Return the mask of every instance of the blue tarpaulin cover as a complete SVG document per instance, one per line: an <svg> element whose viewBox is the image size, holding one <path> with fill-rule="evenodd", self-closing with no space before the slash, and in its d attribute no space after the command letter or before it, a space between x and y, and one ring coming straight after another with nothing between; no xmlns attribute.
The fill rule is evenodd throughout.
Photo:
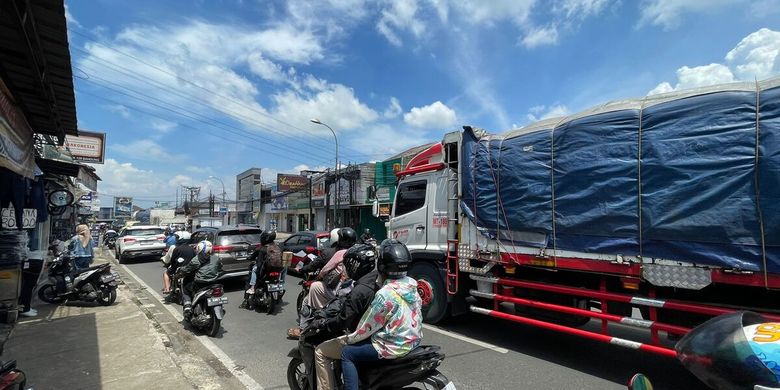
<svg viewBox="0 0 780 390"><path fill-rule="evenodd" d="M780 272L780 80L770 80L760 84L740 83L647 97L643 99L610 103L573 116L548 120L500 135L490 135L467 128L463 135L461 159L462 200L461 207L470 220L485 234L508 244L594 253L631 255L752 271Z"/></svg>

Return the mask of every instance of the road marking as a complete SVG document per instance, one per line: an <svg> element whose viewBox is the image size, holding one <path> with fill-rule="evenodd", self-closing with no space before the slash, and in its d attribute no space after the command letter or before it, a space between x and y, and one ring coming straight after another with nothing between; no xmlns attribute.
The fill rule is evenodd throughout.
<svg viewBox="0 0 780 390"><path fill-rule="evenodd" d="M206 335L196 335L195 338L207 349L216 356L230 372L249 390L263 390L265 389L247 374L237 369L238 365L222 350L212 341ZM125 265L121 264L120 266L139 284L143 286L154 298L158 300L167 311L178 321L183 321L183 316L180 312L169 305L163 304L163 297L148 285Z"/></svg>
<svg viewBox="0 0 780 390"><path fill-rule="evenodd" d="M509 353L508 349L496 346L495 345L478 340L456 333L448 331L432 325L427 324L423 324L423 328L429 330L472 344L503 354Z"/></svg>

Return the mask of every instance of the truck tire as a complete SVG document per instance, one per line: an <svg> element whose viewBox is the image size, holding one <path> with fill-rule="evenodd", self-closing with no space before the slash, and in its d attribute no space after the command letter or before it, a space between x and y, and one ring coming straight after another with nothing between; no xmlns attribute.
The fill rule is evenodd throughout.
<svg viewBox="0 0 780 390"><path fill-rule="evenodd" d="M408 275L418 282L418 291L423 301L422 312L424 322L434 324L442 321L448 317L450 312L449 307L445 282L440 271L436 266L429 262L423 261L418 261L413 263Z"/></svg>

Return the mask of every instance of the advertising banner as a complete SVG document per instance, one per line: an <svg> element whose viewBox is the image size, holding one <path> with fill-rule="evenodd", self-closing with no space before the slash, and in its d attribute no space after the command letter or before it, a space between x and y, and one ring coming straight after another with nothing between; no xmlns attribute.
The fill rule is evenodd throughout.
<svg viewBox="0 0 780 390"><path fill-rule="evenodd" d="M280 196L282 195L273 197L272 202L272 210L286 210L289 208L287 196Z"/></svg>
<svg viewBox="0 0 780 390"><path fill-rule="evenodd" d="M277 191L282 192L294 191L303 190L308 187L308 178L298 175L277 174Z"/></svg>
<svg viewBox="0 0 780 390"><path fill-rule="evenodd" d="M105 142L106 134L79 130L79 136L66 135L65 145L70 152L73 160L100 164L104 163L105 151Z"/></svg>
<svg viewBox="0 0 780 390"><path fill-rule="evenodd" d="M133 207L133 197L115 197L114 200L115 204L114 205L114 213L115 217L129 217L132 215Z"/></svg>

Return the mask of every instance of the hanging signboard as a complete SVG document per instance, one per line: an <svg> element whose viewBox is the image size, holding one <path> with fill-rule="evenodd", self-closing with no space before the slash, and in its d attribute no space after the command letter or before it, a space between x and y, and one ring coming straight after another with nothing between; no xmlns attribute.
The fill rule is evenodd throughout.
<svg viewBox="0 0 780 390"><path fill-rule="evenodd" d="M133 205L133 197L115 197L114 212L115 217L129 217L132 215Z"/></svg>
<svg viewBox="0 0 780 390"><path fill-rule="evenodd" d="M106 134L79 130L79 136L66 135L65 144L74 161L82 161L92 163L103 164L105 155L105 144Z"/></svg>
<svg viewBox="0 0 780 390"><path fill-rule="evenodd" d="M1 222L0 226L4 229L15 229L18 227L16 218L15 217L15 210L12 204L8 206L10 207L0 210ZM22 217L22 229L30 229L35 228L37 221L37 209L25 208Z"/></svg>
<svg viewBox="0 0 780 390"><path fill-rule="evenodd" d="M308 178L298 175L277 174L277 191L281 192L296 191L306 189L308 186Z"/></svg>

